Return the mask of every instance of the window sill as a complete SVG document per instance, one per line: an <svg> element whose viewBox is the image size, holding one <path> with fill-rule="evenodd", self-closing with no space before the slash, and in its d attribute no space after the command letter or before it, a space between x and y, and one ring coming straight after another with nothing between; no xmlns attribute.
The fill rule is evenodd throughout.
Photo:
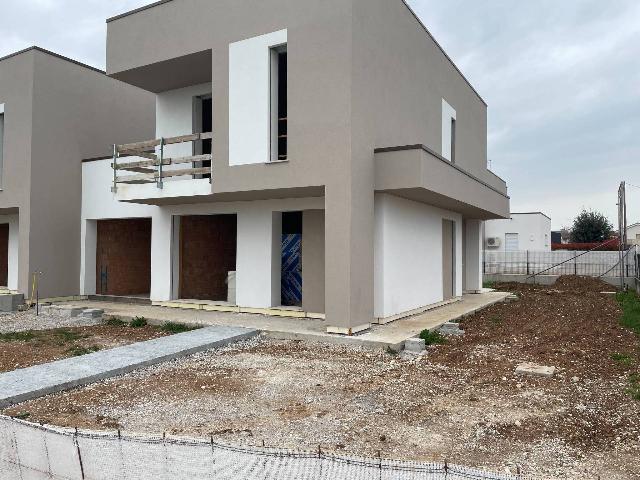
<svg viewBox="0 0 640 480"><path fill-rule="evenodd" d="M272 164L278 164L285 163L289 163L289 159L284 159L286 160L273 160L266 163L267 165Z"/></svg>

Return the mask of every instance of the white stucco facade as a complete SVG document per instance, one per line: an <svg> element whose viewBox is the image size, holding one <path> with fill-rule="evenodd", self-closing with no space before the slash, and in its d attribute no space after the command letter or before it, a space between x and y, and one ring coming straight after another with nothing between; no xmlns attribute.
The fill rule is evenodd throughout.
<svg viewBox="0 0 640 480"><path fill-rule="evenodd" d="M640 223L635 223L627 227L627 243L634 245L640 245Z"/></svg>
<svg viewBox="0 0 640 480"><path fill-rule="evenodd" d="M377 319L384 319L443 301L443 267L442 226L443 220L455 221L455 270L456 296L462 296L462 218L459 214L440 209L421 203L385 194L375 194L375 278L374 283L375 295L374 314Z"/></svg>
<svg viewBox="0 0 640 480"><path fill-rule="evenodd" d="M489 251L551 251L551 219L542 213L538 212L530 213L512 213L510 219L500 220L490 220L485 223L484 235L485 243L485 249ZM488 240L492 238L499 239L498 246L490 246Z"/></svg>

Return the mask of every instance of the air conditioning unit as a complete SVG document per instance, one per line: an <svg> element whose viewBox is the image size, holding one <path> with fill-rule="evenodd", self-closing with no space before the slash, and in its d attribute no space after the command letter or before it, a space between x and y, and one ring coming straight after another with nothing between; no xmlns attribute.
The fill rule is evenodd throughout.
<svg viewBox="0 0 640 480"><path fill-rule="evenodd" d="M501 245L501 238L499 237L488 237L486 240L486 247L489 248L499 248Z"/></svg>

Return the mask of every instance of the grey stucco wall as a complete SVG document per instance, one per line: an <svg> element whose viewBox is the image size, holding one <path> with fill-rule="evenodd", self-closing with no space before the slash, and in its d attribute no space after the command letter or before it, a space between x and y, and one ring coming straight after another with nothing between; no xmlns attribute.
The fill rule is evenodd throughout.
<svg viewBox="0 0 640 480"><path fill-rule="evenodd" d="M303 214L302 259L303 291L303 310L314 313L325 313L325 216L323 210L305 210Z"/></svg>
<svg viewBox="0 0 640 480"><path fill-rule="evenodd" d="M30 274L35 271L41 272L40 297L77 295L79 290L81 185L81 162L83 158L110 154L113 144L153 137L155 124L155 100L153 95L110 78L99 72L36 49L32 49L0 62L0 102L5 103L6 119L3 190L0 194L0 210L19 208L19 291L30 294Z"/></svg>

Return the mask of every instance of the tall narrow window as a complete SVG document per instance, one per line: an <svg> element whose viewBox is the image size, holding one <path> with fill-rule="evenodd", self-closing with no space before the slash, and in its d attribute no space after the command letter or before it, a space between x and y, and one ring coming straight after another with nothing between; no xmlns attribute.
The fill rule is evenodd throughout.
<svg viewBox="0 0 640 480"><path fill-rule="evenodd" d="M456 158L456 119L452 117L451 122L451 162L455 164Z"/></svg>
<svg viewBox="0 0 640 480"><path fill-rule="evenodd" d="M3 160L4 138L4 104L0 104L0 188L2 188L2 184L3 176L2 177L3 169Z"/></svg>
<svg viewBox="0 0 640 480"><path fill-rule="evenodd" d="M211 95L194 97L194 133L207 133L212 132L212 100ZM194 143L193 155L204 155L212 153L212 139L207 139ZM211 161L207 160L205 161L194 162L193 168L211 168ZM193 176L196 178L211 178L211 174L207 173Z"/></svg>
<svg viewBox="0 0 640 480"><path fill-rule="evenodd" d="M288 160L288 143L287 92L287 48L285 44L271 49L271 161Z"/></svg>

